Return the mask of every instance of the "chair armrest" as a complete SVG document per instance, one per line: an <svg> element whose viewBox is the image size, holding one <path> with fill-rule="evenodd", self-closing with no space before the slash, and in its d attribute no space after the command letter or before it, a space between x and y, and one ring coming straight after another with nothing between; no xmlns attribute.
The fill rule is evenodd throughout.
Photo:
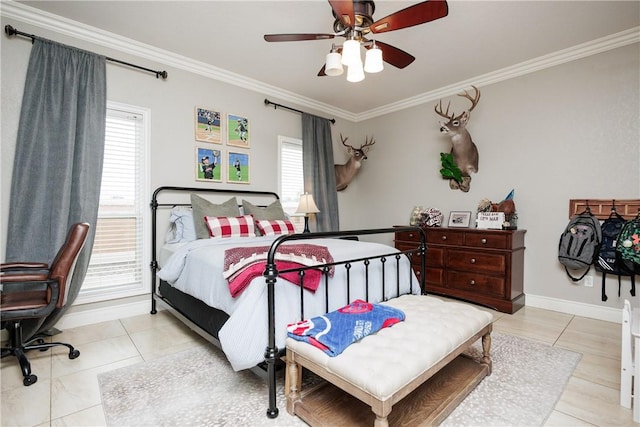
<svg viewBox="0 0 640 427"><path fill-rule="evenodd" d="M26 273L19 271L15 273L10 273L0 274L0 283L5 284L13 283L32 282L46 282L48 278L48 273Z"/></svg>
<svg viewBox="0 0 640 427"><path fill-rule="evenodd" d="M4 263L0 264L0 272L22 271L39 270L47 270L49 267L49 265L45 263L25 262L13 262L11 263Z"/></svg>
<svg viewBox="0 0 640 427"><path fill-rule="evenodd" d="M48 280L8 283L0 283L0 292L3 302L0 306L0 318L3 322L9 320L29 318L39 318L47 316L55 310L60 294L59 285L57 280ZM41 298L30 296L29 294L41 295ZM46 300L44 299L43 293L46 293ZM10 297L13 293L17 297ZM45 306L43 301L47 301ZM26 295L21 297L21 294Z"/></svg>

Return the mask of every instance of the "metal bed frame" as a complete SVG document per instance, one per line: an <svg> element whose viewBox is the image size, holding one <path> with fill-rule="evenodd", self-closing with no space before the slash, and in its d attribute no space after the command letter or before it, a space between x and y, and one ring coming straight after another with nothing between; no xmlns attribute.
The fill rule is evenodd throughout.
<svg viewBox="0 0 640 427"><path fill-rule="evenodd" d="M276 364L284 352L276 346L275 329L275 306L277 277L283 273L296 272L300 277L300 319L292 319L292 321L305 319L304 298L306 291L303 286L305 271L313 268L322 270L325 283L325 311L329 312L329 289L326 285L329 279L328 270L340 266L347 269L347 300L344 305L350 303L350 270L355 263L364 263L366 295L365 299L369 302L369 267L375 260L382 263L382 291L383 301L386 294L385 271L387 263L395 261L396 274L395 285L395 296L400 296L400 260L402 256L408 256L410 261L418 257L421 270L417 285L423 295L425 293L426 261L426 235L420 227L408 226L387 228L281 235L271 245L268 253L264 275L267 288L268 320L268 344L265 350L265 364L267 373L268 395L269 404L266 415L270 418L276 418L279 412L276 403ZM313 267L303 267L278 271L274 256L281 245L288 242L320 238L337 238L358 240L360 236L388 234L407 231L417 232L422 237L416 248L400 251L390 248L390 252L377 256L355 258ZM202 327L183 309L176 307L174 303L158 292L158 284L157 271L159 267L157 259L157 212L159 207L191 206L187 203L159 203L158 198L162 191L208 193L280 198L276 193L261 191L195 188L191 187L160 187L154 191L151 203L152 215L152 260L150 265L152 282L151 303L151 314L157 313L156 300L160 300L167 305L171 312L184 322L191 326L195 326L194 330L211 342L219 346L216 334ZM414 288L413 277L410 273L409 293L412 293ZM212 312L222 313L211 307Z"/></svg>

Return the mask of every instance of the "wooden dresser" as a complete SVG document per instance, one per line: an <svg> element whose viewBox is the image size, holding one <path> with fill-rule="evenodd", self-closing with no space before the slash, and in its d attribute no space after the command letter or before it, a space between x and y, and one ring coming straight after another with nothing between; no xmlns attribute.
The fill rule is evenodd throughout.
<svg viewBox="0 0 640 427"><path fill-rule="evenodd" d="M501 312L512 313L524 306L525 298L523 291L524 249L524 237L526 230L493 230L462 228L441 228L425 228L427 239L427 276L425 280L428 293L441 294L491 307ZM395 237L395 247L402 250L413 249L420 238L419 233L409 232L396 232ZM419 274L419 259L414 259L414 270Z"/></svg>

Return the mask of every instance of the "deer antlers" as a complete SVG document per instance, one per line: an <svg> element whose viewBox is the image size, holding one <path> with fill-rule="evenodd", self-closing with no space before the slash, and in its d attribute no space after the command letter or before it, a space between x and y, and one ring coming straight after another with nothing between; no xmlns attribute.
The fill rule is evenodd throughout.
<svg viewBox="0 0 640 427"><path fill-rule="evenodd" d="M478 103L480 98L480 92L474 85L470 86L474 89L475 95L472 97L466 89L463 94L457 94L471 101L472 105L466 112L471 112L475 107ZM446 108L446 112L442 113L442 101L441 99L434 109L437 114L450 120L459 119L464 113L461 114L456 117L454 112L449 115L450 100Z"/></svg>
<svg viewBox="0 0 640 427"><path fill-rule="evenodd" d="M367 147L371 146L375 144L375 141L372 136L370 141L367 136L366 138L365 136L365 144L361 145L359 149L361 150ZM341 141L343 145L349 149L354 150L356 150L356 148L346 143L349 137L345 138L340 134Z"/></svg>

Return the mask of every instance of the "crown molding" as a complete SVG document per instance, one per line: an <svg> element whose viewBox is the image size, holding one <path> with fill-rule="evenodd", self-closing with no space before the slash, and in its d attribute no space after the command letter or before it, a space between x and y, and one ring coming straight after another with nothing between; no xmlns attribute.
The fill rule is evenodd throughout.
<svg viewBox="0 0 640 427"><path fill-rule="evenodd" d="M636 27L517 64L463 81L459 82L357 114L336 107L257 80L246 77L214 66L81 23L9 0L1 0L0 5L0 15L55 32L159 63L253 91L307 108L332 115L353 122L359 122L424 104L456 93L472 84L480 87L510 79L624 46L640 42L640 27Z"/></svg>
<svg viewBox="0 0 640 427"><path fill-rule="evenodd" d="M640 27L635 27L630 29L552 53L482 75L428 92L423 93L403 100L366 111L356 115L356 121L366 120L412 107L432 102L439 99L456 94L472 85L479 87L485 86L542 70L631 44L640 43Z"/></svg>

